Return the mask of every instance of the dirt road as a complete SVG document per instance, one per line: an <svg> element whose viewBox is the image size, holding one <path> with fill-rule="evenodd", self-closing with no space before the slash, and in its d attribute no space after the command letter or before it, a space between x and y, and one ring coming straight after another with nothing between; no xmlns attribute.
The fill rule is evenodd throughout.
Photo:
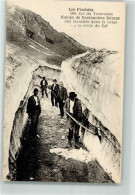
<svg viewBox="0 0 135 195"><path fill-rule="evenodd" d="M105 172L99 164L94 157L90 156L88 152L82 148L78 150L73 147L69 149L67 149L68 144L67 137L68 132L66 126L66 119L61 120L60 116L58 116L59 112L59 108L51 106L50 99L45 98L41 99L42 113L40 117L39 122L37 133L37 138L31 138L29 135L29 123L26 127L22 141L22 149L19 156L17 163L17 167L16 180L23 181L30 181L63 182L90 182L105 183L103 182L111 183L113 182ZM86 159L90 157L90 160Z"/></svg>

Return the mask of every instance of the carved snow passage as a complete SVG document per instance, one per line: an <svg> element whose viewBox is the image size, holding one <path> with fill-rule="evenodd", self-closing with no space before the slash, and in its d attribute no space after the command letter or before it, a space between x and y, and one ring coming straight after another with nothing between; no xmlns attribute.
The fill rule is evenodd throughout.
<svg viewBox="0 0 135 195"><path fill-rule="evenodd" d="M86 131L83 138L83 143L87 148L98 160L98 161L104 169L112 178L116 183L120 183L121 161L122 123L123 96L123 73L121 70L121 57L119 53L114 51L109 51L105 50L87 52L68 59L62 63L61 72L61 79L64 83L65 87L70 91L75 91L82 102L83 106L83 110L88 109L89 111L88 120L92 125L101 127L101 138L102 136L101 144L97 136L93 135Z"/></svg>

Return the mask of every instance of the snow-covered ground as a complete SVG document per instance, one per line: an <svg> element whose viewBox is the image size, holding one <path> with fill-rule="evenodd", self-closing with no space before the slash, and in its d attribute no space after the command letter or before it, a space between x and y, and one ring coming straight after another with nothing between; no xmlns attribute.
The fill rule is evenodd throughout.
<svg viewBox="0 0 135 195"><path fill-rule="evenodd" d="M70 149L70 150L62 148L53 148L55 149L50 149L50 153L54 153L60 155L58 156L63 156L66 160L68 159L72 159L87 163L91 161L94 161L95 159L93 155L89 152L81 148L79 149Z"/></svg>
<svg viewBox="0 0 135 195"><path fill-rule="evenodd" d="M39 52L41 51L39 50L33 46L31 45L28 46L30 47Z"/></svg>
<svg viewBox="0 0 135 195"><path fill-rule="evenodd" d="M52 54L44 52L43 52L35 47L36 46L29 45L29 47L33 49L46 55L50 55L49 56Z"/></svg>

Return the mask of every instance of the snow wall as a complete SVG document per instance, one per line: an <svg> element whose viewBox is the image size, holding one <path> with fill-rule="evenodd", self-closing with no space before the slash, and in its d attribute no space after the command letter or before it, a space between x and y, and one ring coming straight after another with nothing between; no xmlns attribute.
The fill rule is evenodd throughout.
<svg viewBox="0 0 135 195"><path fill-rule="evenodd" d="M5 86L5 99L4 122L4 143L3 166L3 180L8 180L6 179L14 180L16 165L16 160L18 156L21 145L21 139L23 131L27 122L28 116L26 112L26 107L28 99L33 93L33 90L36 86L40 91L40 82L43 76L47 78L49 86L50 84L51 86L53 78L59 80L60 74L60 68L53 65L52 66L44 62L36 61L28 56L24 56L19 47L12 45L14 44L10 44L6 46L8 51L6 57L7 61L6 65ZM41 93L38 94L41 95Z"/></svg>
<svg viewBox="0 0 135 195"><path fill-rule="evenodd" d="M94 126L100 127L101 139L101 143L98 137L94 135L87 131L85 131L83 138L83 143L89 151L91 151L96 158L100 164L113 180L114 182L119 183L120 181L121 169L120 171L121 163L121 155L122 133L122 121L123 99L123 73L121 69L121 57L119 53L114 51L108 51L104 49L99 51L92 50L94 51L84 53L68 59L62 63L61 72L61 79L64 83L64 85L68 90L68 92L72 91L76 92L78 97L81 101L83 106L83 111L87 108L89 112L88 117L88 121Z"/></svg>

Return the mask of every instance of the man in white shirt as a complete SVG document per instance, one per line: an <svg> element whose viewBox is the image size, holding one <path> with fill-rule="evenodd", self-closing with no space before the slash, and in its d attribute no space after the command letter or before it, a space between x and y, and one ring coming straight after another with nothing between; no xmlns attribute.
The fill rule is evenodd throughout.
<svg viewBox="0 0 135 195"><path fill-rule="evenodd" d="M63 86L63 82L61 80L59 83L59 88L57 96L57 99L59 103L59 106L61 118L65 117L64 116L64 107L65 101L67 97L67 89Z"/></svg>
<svg viewBox="0 0 135 195"><path fill-rule="evenodd" d="M76 92L71 92L70 91L69 96L66 100L64 107L64 111L65 111L70 114L73 118L79 122L81 121L82 113L82 108L81 101L78 99L76 94L74 93ZM71 118L69 117L71 116L67 115L67 123L69 130L68 138L69 144L71 147L72 145L71 140L72 142L73 135L74 133L75 143L75 147L78 148L79 148L79 130L80 126Z"/></svg>
<svg viewBox="0 0 135 195"><path fill-rule="evenodd" d="M74 100L71 100L70 98L70 113L73 114L73 112Z"/></svg>
<svg viewBox="0 0 135 195"><path fill-rule="evenodd" d="M58 97L57 99L59 89L59 85L57 84L57 80L55 79L54 78L53 83L51 87L51 102L53 107L55 105L57 108L58 104Z"/></svg>
<svg viewBox="0 0 135 195"><path fill-rule="evenodd" d="M28 115L31 120L30 134L33 134L31 135L36 136L37 134L37 128L39 116L41 114L41 110L40 101L38 96L38 92L39 92L37 88L35 88L34 91L34 95L33 95L28 99L27 110Z"/></svg>

